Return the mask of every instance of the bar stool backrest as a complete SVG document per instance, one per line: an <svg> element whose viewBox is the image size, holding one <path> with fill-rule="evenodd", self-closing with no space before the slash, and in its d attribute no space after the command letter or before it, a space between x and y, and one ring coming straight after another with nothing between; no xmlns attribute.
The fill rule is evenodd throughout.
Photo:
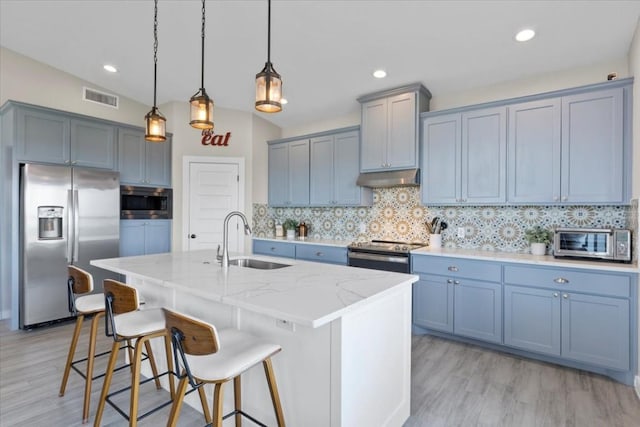
<svg viewBox="0 0 640 427"><path fill-rule="evenodd" d="M77 294L83 294L87 293L92 292L94 288L93 279L92 275L86 271L75 266L69 264L68 269L69 280L72 293Z"/></svg>
<svg viewBox="0 0 640 427"><path fill-rule="evenodd" d="M219 338L215 326L189 316L164 308L167 330L171 331L172 336L179 341L178 343L184 353L191 355L206 355L216 353L219 349Z"/></svg>
<svg viewBox="0 0 640 427"><path fill-rule="evenodd" d="M138 310L139 306L139 300L137 290L134 288L121 282L111 279L105 279L103 283L104 289L104 294L107 301L107 307L110 307L110 315L116 315L130 312Z"/></svg>

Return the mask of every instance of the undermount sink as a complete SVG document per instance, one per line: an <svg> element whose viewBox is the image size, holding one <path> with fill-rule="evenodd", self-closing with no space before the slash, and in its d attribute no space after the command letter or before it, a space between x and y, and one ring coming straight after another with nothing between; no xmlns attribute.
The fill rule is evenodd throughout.
<svg viewBox="0 0 640 427"><path fill-rule="evenodd" d="M229 261L229 265L234 265L239 267L259 269L265 270L269 270L282 268L291 266L289 264L285 264L255 259L249 258L240 258L238 259L234 259Z"/></svg>

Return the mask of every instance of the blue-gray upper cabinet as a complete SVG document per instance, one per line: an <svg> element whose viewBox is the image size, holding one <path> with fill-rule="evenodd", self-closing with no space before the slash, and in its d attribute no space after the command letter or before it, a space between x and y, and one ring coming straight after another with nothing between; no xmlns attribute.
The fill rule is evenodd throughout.
<svg viewBox="0 0 640 427"><path fill-rule="evenodd" d="M149 185L165 187L171 186L171 138L167 137L167 141L159 143L146 141L144 137L144 131L139 129L120 127L118 131L118 159L121 183L136 185Z"/></svg>
<svg viewBox="0 0 640 427"><path fill-rule="evenodd" d="M363 205L372 203L372 193L371 189L360 187L355 184L359 173L359 160L360 140L358 131L350 131L341 133L324 135L310 139L310 206L336 206Z"/></svg>
<svg viewBox="0 0 640 427"><path fill-rule="evenodd" d="M627 203L629 199L628 166L625 162L624 110L624 89L619 87L509 105L509 118L508 201L514 203Z"/></svg>
<svg viewBox="0 0 640 427"><path fill-rule="evenodd" d="M269 206L309 206L309 172L310 168L309 151L309 139L302 139L293 141L277 143L269 145L268 158L268 192Z"/></svg>
<svg viewBox="0 0 640 427"><path fill-rule="evenodd" d="M422 200L424 204L487 204L502 203L506 201L506 107L495 107L442 115L427 116L423 117L422 186Z"/></svg>
<svg viewBox="0 0 640 427"><path fill-rule="evenodd" d="M416 84L368 95L358 98L362 108L361 125L361 155L360 168L362 172L414 168L418 167L419 117L420 112L428 111L431 95L429 91L421 85Z"/></svg>
<svg viewBox="0 0 640 427"><path fill-rule="evenodd" d="M623 112L623 87L562 97L562 138L561 201L569 203L628 203L625 178L629 179L631 172L626 170L624 162Z"/></svg>
<svg viewBox="0 0 640 427"><path fill-rule="evenodd" d="M91 120L72 117L66 114L37 108L17 107L17 153L15 157L19 160L99 168L113 170L115 166L115 130L114 126Z"/></svg>
<svg viewBox="0 0 640 427"><path fill-rule="evenodd" d="M514 203L551 203L560 201L561 139L561 98L548 99L528 102L508 106L509 129L508 134L508 201Z"/></svg>

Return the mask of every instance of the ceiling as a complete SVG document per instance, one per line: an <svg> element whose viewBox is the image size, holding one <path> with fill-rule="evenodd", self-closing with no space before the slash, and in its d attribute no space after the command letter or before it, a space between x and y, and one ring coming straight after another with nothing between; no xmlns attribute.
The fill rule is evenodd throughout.
<svg viewBox="0 0 640 427"><path fill-rule="evenodd" d="M435 97L544 73L626 58L640 14L640 1L458 1L272 0L272 63L283 79L284 96L290 101L281 113L259 115L284 128L340 117L358 111L357 96L418 81L427 86ZM94 83L120 95L151 105L153 100L153 0L0 0L0 45ZM206 4L206 40L205 87L217 106L253 112L255 74L261 70L266 60L267 0L209 0ZM201 2L196 0L159 0L158 104L189 99L200 87L200 47ZM538 35L530 42L517 43L513 35L525 26L535 29ZM374 79L371 74L378 67L388 72L386 79ZM111 75L101 68L106 63L117 65L119 72Z"/></svg>

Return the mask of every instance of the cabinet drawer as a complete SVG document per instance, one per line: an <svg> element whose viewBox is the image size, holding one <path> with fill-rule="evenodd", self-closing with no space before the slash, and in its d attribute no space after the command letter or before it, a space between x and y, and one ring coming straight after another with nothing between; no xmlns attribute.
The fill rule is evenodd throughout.
<svg viewBox="0 0 640 427"><path fill-rule="evenodd" d="M576 271L567 269L557 268L531 267L506 265L504 271L504 282L519 285L542 287L546 287L574 293L576 291L621 297L629 297L630 293L631 279L629 275L592 272Z"/></svg>
<svg viewBox="0 0 640 427"><path fill-rule="evenodd" d="M296 258L305 260L339 264L343 265L347 265L347 248L321 245L301 244L296 244Z"/></svg>
<svg viewBox="0 0 640 427"><path fill-rule="evenodd" d="M477 261L448 257L412 255L412 260L413 272L468 278L479 280L501 282L501 265L485 261Z"/></svg>
<svg viewBox="0 0 640 427"><path fill-rule="evenodd" d="M260 240L253 240L253 254L259 254L284 257L295 258L296 252L295 244L291 243L279 242L268 241Z"/></svg>

